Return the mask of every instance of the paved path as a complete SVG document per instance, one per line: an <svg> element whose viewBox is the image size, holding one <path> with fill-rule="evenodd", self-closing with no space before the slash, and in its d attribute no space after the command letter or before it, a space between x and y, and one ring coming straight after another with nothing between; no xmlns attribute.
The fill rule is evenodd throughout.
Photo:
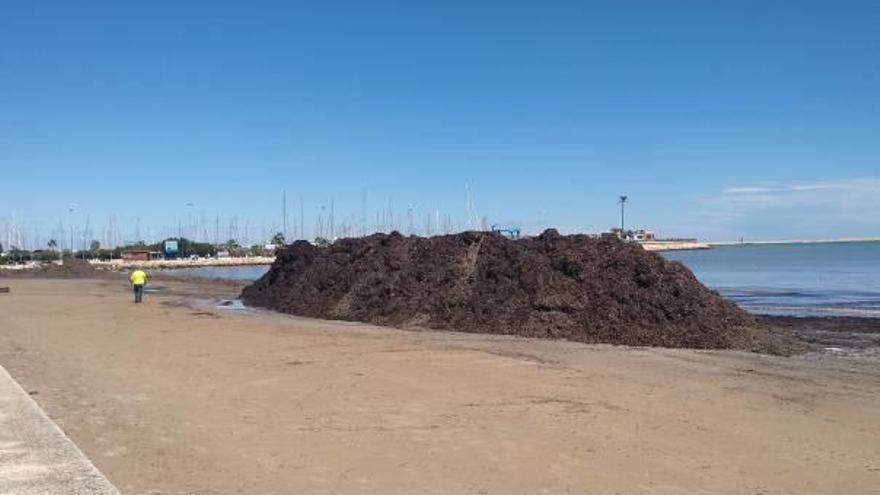
<svg viewBox="0 0 880 495"><path fill-rule="evenodd" d="M22 495L47 494L95 494L118 495L118 491L92 464L74 444L13 379L4 368L0 367L0 493Z"/></svg>

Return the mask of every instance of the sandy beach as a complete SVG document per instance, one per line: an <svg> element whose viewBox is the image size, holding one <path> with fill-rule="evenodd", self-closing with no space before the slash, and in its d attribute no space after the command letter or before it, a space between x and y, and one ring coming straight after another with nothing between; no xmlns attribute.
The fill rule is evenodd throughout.
<svg viewBox="0 0 880 495"><path fill-rule="evenodd" d="M132 304L124 277L108 276L92 280L1 279L12 292L0 295L0 362L124 494L338 493L427 493L814 494L875 494L880 486L880 374L875 363L810 356L788 358L737 352L633 348L445 332L420 332L214 308L214 301L238 294L237 284L155 281L143 305Z"/></svg>

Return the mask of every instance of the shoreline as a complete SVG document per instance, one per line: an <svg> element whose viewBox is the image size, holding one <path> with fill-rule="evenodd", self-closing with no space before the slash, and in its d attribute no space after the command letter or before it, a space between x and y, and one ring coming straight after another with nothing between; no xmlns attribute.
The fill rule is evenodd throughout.
<svg viewBox="0 0 880 495"><path fill-rule="evenodd" d="M852 238L825 239L813 240L763 240L741 241L726 241L706 242L709 247L743 246L782 245L817 244L858 243L869 243L880 242L880 237L856 237Z"/></svg>
<svg viewBox="0 0 880 495"><path fill-rule="evenodd" d="M275 261L275 257L255 257L233 258L211 258L189 259L153 260L145 261L117 260L108 261L89 260L89 263L95 268L101 270L122 270L135 267L150 269L167 269L213 267L263 266L270 265Z"/></svg>
<svg viewBox="0 0 880 495"><path fill-rule="evenodd" d="M169 269L214 267L267 266L272 264L275 260L274 256L255 256L239 258L212 258L153 260L143 261L115 259L106 261L100 260L84 260L96 270L105 271L120 271L132 268L161 269L165 270ZM46 266L63 266L63 262L59 261L51 262L29 262L24 264L0 265L0 274L7 272L36 272Z"/></svg>
<svg viewBox="0 0 880 495"><path fill-rule="evenodd" d="M840 322L849 328L859 324L866 328L872 329L876 326L880 327L880 316L867 316L848 314L836 314L818 315L804 312L784 314L769 312L755 312L742 306L733 299L722 296L725 300L737 305L754 317L761 320L787 322L792 321L799 321L803 325L816 321L827 321ZM192 274L182 275L171 275L163 274L163 271L159 271L152 275L154 279L162 279L183 281L195 284L210 284L214 283L227 284L237 284L242 287L255 281L256 279L251 279L215 277L204 277Z"/></svg>
<svg viewBox="0 0 880 495"><path fill-rule="evenodd" d="M791 343L789 356L802 356L812 353L822 354L829 346L837 347L842 346L848 350L857 351L870 348L876 348L878 352L872 352L865 357L880 360L880 318L857 316L815 316L811 315L805 316L765 314L749 312L759 323L771 327L774 333L783 337L793 337L796 341ZM168 275L158 272L152 279L158 283L169 283L189 288L179 293L189 298L200 294L206 295L227 294L229 298L237 300L242 289L252 282L247 280ZM309 318L258 307L246 307L250 310L283 318ZM400 327L385 327L405 331L434 332L445 332L449 330L428 328L418 329ZM327 320L342 324L365 325L371 324L350 320ZM537 337L538 341L550 341L579 343L573 340ZM465 334L486 336L503 334L497 334L473 332L460 332ZM643 348L674 349L667 347L645 347ZM634 346L633 349L644 347Z"/></svg>
<svg viewBox="0 0 880 495"><path fill-rule="evenodd" d="M696 241L635 241L646 250L655 252L662 251L702 250L709 249L713 247L707 243Z"/></svg>

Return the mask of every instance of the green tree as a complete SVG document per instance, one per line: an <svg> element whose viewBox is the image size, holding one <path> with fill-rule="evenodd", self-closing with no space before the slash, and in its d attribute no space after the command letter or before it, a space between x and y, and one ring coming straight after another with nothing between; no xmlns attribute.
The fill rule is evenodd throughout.
<svg viewBox="0 0 880 495"><path fill-rule="evenodd" d="M90 244L90 246L89 250L91 253L95 253L100 250L100 242L97 240L92 240Z"/></svg>
<svg viewBox="0 0 880 495"><path fill-rule="evenodd" d="M59 253L56 251L39 251L32 254L34 260L44 262L54 261L59 259Z"/></svg>
<svg viewBox="0 0 880 495"><path fill-rule="evenodd" d="M271 243L277 247L275 248L279 248L284 246L285 242L285 237L283 233L279 232L278 232L271 238Z"/></svg>
<svg viewBox="0 0 880 495"><path fill-rule="evenodd" d="M54 251L57 247L57 241L54 239L50 239L47 244L48 248Z"/></svg>

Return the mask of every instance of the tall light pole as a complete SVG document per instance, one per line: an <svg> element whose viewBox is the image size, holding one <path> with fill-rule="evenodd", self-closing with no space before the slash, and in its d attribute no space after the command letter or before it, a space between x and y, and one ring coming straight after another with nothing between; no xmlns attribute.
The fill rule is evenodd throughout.
<svg viewBox="0 0 880 495"><path fill-rule="evenodd" d="M621 210L621 237L625 236L625 206L628 200L628 196L622 194L619 198L619 202Z"/></svg>

